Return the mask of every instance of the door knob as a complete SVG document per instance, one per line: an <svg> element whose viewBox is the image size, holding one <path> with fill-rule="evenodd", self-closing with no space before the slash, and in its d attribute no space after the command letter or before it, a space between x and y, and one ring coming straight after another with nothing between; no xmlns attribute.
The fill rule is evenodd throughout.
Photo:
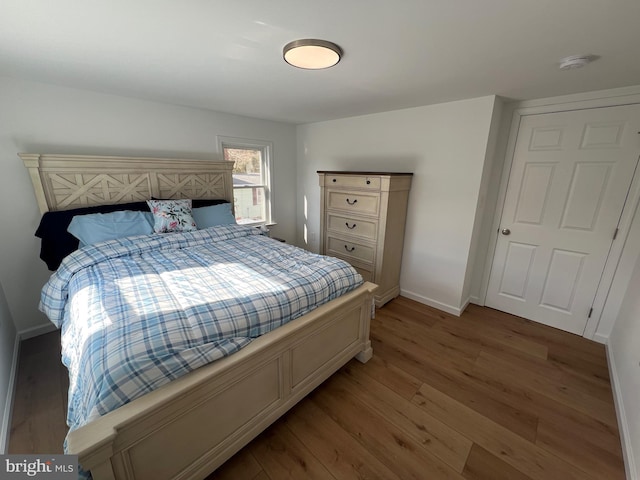
<svg viewBox="0 0 640 480"><path fill-rule="evenodd" d="M511 231L509 230L511 229L505 228L501 230L501 233L506 236L506 235L510 235Z"/></svg>

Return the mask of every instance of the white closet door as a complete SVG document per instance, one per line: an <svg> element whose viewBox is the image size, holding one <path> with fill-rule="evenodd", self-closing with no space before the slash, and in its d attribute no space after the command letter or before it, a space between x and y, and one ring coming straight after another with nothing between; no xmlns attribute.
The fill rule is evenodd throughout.
<svg viewBox="0 0 640 480"><path fill-rule="evenodd" d="M640 105L623 106L524 116L519 128L488 290L486 304L491 307L578 334L583 333L640 154Z"/></svg>

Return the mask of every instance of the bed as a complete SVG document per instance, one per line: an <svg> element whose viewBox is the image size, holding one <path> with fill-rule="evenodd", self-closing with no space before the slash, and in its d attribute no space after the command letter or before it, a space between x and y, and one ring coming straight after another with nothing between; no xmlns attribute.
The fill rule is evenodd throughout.
<svg viewBox="0 0 640 480"><path fill-rule="evenodd" d="M234 353L194 370L71 431L67 438L67 452L77 454L84 469L90 471L94 479L204 478L354 356L363 363L372 357L369 328L375 284L366 283L255 339ZM231 163L223 161L153 158L20 154L30 174L41 213L85 206L126 203L155 198L223 199L233 203Z"/></svg>

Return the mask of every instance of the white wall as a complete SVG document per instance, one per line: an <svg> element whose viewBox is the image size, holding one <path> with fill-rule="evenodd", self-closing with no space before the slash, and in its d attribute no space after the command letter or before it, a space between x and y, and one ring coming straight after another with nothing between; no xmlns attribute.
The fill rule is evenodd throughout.
<svg viewBox="0 0 640 480"><path fill-rule="evenodd" d="M631 258L628 250L623 255L620 263L629 263L633 266L630 280L623 299L619 314L609 337L607 346L612 374L612 381L617 402L617 410L625 452L629 479L640 479L640 320L640 257ZM636 212L634 222L627 241L634 245L640 245L640 209Z"/></svg>
<svg viewBox="0 0 640 480"><path fill-rule="evenodd" d="M606 301L602 313L594 338L600 341L605 341L609 337L614 328L616 322L620 315L620 310L625 294L628 295L628 285L631 279L633 273L636 260L640 258L640 233L635 233L640 231L640 214L636 212L632 219L627 237L623 239L619 235L619 240L624 241L624 246L620 258L618 262L610 289L607 293ZM638 198L635 190L640 189L640 171L638 171L634 180L634 184L628 197L627 204L631 204L631 199ZM640 204L636 202L636 205L631 205L632 210L640 208ZM629 205L625 205L625 209L629 207Z"/></svg>
<svg viewBox="0 0 640 480"><path fill-rule="evenodd" d="M0 77L0 215L2 230L0 244L0 277L17 330L22 332L49 323L37 310L40 290L50 274L39 257L39 243L34 236L40 217L29 177L17 152L124 155L151 155L192 158L210 158L217 155L217 135L273 141L275 218L278 223L273 234L291 241L295 238L295 126L287 124L85 91Z"/></svg>
<svg viewBox="0 0 640 480"><path fill-rule="evenodd" d="M471 301L479 304L479 296L478 292L481 288L481 282L484 265L487 255L491 230L487 225L487 220L494 217L496 205L493 200L492 183L496 170L501 169L502 163L498 146L503 108L503 100L496 97L494 103L492 116L478 196L476 213L474 221L468 264L464 285L462 297L463 304L467 304Z"/></svg>
<svg viewBox="0 0 640 480"><path fill-rule="evenodd" d="M481 188L480 204L484 206L481 220L476 225L479 229L479 236L474 265L472 272L470 295L471 302L483 306L486 292L485 288L490 272L495 244L492 240L496 211L501 211L502 205L498 205L500 187L504 166L509 133L511 126L511 120L515 104L502 102L500 106L500 119L494 118L497 124L492 125L490 143L495 140L493 155L488 160L491 164L487 166L487 170L483 176L483 182Z"/></svg>
<svg viewBox="0 0 640 480"><path fill-rule="evenodd" d="M4 293L2 283L0 283L0 453L4 453L6 448L6 442L10 426L11 395L13 386L12 377L11 377L13 365L16 332Z"/></svg>
<svg viewBox="0 0 640 480"><path fill-rule="evenodd" d="M319 247L319 188L316 170L354 170L414 172L409 204L401 279L402 294L447 311L455 312L462 306L464 285L470 264L471 243L495 101L494 95L481 98L297 126L298 224L298 242L316 252Z"/></svg>

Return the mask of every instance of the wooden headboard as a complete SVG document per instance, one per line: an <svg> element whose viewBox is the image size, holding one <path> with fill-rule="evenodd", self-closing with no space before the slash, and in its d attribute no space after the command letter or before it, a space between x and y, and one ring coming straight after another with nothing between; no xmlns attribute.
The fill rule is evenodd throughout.
<svg viewBox="0 0 640 480"><path fill-rule="evenodd" d="M233 205L233 187L232 176L233 162L216 160L196 160L161 158L40 154L24 154L19 154L29 171L41 213L89 206L144 201L153 197L163 199L181 198L200 199L226 199Z"/></svg>

